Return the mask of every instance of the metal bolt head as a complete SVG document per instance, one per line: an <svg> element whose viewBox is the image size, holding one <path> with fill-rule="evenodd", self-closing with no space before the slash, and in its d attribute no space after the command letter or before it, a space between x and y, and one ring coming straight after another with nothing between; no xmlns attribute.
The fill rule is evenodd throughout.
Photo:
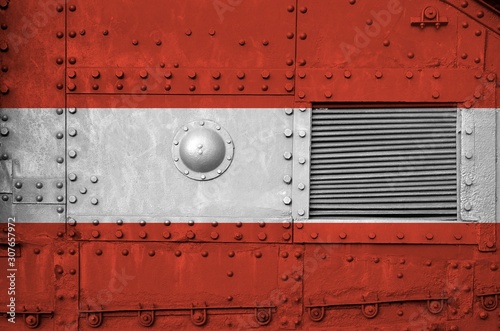
<svg viewBox="0 0 500 331"><path fill-rule="evenodd" d="M6 127L2 127L0 130L0 134L3 136L8 136L9 134L9 129Z"/></svg>
<svg viewBox="0 0 500 331"><path fill-rule="evenodd" d="M306 136L306 132L304 130L300 130L299 132L299 136L302 138L304 138Z"/></svg>
<svg viewBox="0 0 500 331"><path fill-rule="evenodd" d="M96 198L91 198L91 204L96 205L98 204L98 199Z"/></svg>
<svg viewBox="0 0 500 331"><path fill-rule="evenodd" d="M292 157L292 153L288 152L285 152L283 155L286 160L290 160Z"/></svg>
<svg viewBox="0 0 500 331"><path fill-rule="evenodd" d="M305 164L306 163L306 159L302 157L300 158L298 159L300 160L298 160L300 164Z"/></svg>
<svg viewBox="0 0 500 331"><path fill-rule="evenodd" d="M305 214L305 210L303 209L299 209L297 212L298 215L300 216L304 216Z"/></svg>
<svg viewBox="0 0 500 331"><path fill-rule="evenodd" d="M90 181L93 183L97 183L98 181L98 180L97 176L93 175L95 176L91 176Z"/></svg>
<svg viewBox="0 0 500 331"><path fill-rule="evenodd" d="M284 131L284 135L287 137L291 137L293 133L291 129L285 129Z"/></svg>
<svg viewBox="0 0 500 331"><path fill-rule="evenodd" d="M297 187L298 187L298 189L302 191L303 190L305 189L305 184L301 183L299 183Z"/></svg>
<svg viewBox="0 0 500 331"><path fill-rule="evenodd" d="M286 205L290 205L292 201L292 200L291 198L287 196L287 198L286 196L283 200L283 203Z"/></svg>
<svg viewBox="0 0 500 331"><path fill-rule="evenodd" d="M288 175L285 175L283 178L283 180L286 184L290 184L292 180L292 177Z"/></svg>

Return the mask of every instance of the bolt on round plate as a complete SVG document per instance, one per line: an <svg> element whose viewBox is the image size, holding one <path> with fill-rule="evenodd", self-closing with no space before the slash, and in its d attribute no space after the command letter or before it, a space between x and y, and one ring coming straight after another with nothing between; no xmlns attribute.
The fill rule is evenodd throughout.
<svg viewBox="0 0 500 331"><path fill-rule="evenodd" d="M175 165L179 171L187 177L196 180L210 180L219 177L228 169L232 162L234 153L234 143L228 132L218 124L214 122L205 120L201 120L188 123L180 128L176 134L172 143L172 155Z"/></svg>

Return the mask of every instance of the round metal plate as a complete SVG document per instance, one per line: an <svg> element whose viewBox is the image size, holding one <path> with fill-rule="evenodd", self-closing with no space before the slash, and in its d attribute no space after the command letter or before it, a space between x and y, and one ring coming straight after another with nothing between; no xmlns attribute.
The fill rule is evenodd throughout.
<svg viewBox="0 0 500 331"><path fill-rule="evenodd" d="M172 143L172 155L175 165L180 172L187 177L196 180L210 180L219 177L228 169L232 162L234 153L234 143L228 132L218 124L214 122L206 120L201 120L188 123L181 128L176 134Z"/></svg>

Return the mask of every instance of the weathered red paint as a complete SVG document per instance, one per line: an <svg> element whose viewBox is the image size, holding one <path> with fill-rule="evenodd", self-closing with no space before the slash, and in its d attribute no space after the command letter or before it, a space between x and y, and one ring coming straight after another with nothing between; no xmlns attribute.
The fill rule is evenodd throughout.
<svg viewBox="0 0 500 331"><path fill-rule="evenodd" d="M1 43L0 103L2 108L73 107L207 107L309 107L314 104L341 105L389 104L394 105L456 105L460 107L493 108L500 106L498 76L500 46L498 13L476 1L391 1L374 3L360 0L318 1L309 0L249 1L131 1L4 1L0 1ZM498 327L498 245L499 224L406 224L388 223L330 224L309 222L294 224L194 224L148 224L142 228L139 224L65 224L64 215L49 217L23 213L18 226L18 260L17 296L20 317L15 327L1 318L0 329L28 329L24 324L39 318L39 330L88 330L92 324L106 330L142 329L154 318L154 329L266 329L409 330L488 330ZM3 287L8 271L0 267L2 313L8 301ZM422 19L427 5L438 9L440 20ZM1 231L0 263L4 261L5 228ZM424 29L410 22L424 22ZM439 304L446 299L442 312Z"/></svg>

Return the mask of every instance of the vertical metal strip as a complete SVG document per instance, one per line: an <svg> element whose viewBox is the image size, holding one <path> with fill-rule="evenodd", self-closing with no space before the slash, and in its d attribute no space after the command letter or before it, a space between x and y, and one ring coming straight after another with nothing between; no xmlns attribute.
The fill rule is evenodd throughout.
<svg viewBox="0 0 500 331"><path fill-rule="evenodd" d="M292 216L294 219L299 221L308 219L309 215L309 185L310 163L311 129L311 108L296 108L294 111L294 128L293 151L293 177L292 186L293 184L292 194L294 203L293 204Z"/></svg>

